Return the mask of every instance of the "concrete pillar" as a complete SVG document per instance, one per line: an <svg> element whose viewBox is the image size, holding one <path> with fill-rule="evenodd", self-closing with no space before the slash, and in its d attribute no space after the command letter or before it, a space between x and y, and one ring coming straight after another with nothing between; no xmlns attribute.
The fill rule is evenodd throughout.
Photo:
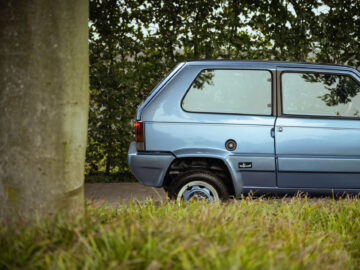
<svg viewBox="0 0 360 270"><path fill-rule="evenodd" d="M59 209L65 213L72 215L83 211L84 204L83 191L85 150L86 146L88 111L88 0L6 0L0 2L0 222L5 222L11 219L23 218L27 219L32 217L37 210L40 215L53 213Z"/></svg>

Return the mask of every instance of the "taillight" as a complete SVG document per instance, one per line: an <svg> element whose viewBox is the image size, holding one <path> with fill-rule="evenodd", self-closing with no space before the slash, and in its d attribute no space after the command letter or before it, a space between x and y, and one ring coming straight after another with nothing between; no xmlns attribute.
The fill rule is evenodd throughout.
<svg viewBox="0 0 360 270"><path fill-rule="evenodd" d="M138 142L143 142L144 140L144 123L142 122L135 122L135 141Z"/></svg>
<svg viewBox="0 0 360 270"><path fill-rule="evenodd" d="M138 122L135 122L135 136L136 146L137 150L145 150L144 139L144 123L140 121L136 121Z"/></svg>

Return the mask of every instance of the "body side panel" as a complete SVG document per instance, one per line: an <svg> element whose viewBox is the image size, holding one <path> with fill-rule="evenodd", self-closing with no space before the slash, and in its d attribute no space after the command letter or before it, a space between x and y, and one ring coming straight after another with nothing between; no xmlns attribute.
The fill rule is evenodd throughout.
<svg viewBox="0 0 360 270"><path fill-rule="evenodd" d="M149 122L146 123L146 140L147 150L152 151L171 151L177 157L209 157L218 158L224 161L228 168L232 176L234 184L235 190L239 192L238 186L242 183L248 183L253 185L268 186L276 186L274 146L274 142L271 133L275 117L268 117L262 120L259 116L259 121L263 125L235 124L218 124L196 123L183 123ZM234 139L237 143L237 148L233 151L227 151L225 147L225 142L229 139ZM239 163L244 162L251 162L253 168L239 168ZM248 119L244 119L244 122L251 121ZM253 124L257 121L253 119ZM242 117L248 118L247 115ZM242 116L238 116L239 120ZM267 121L267 125L263 124Z"/></svg>

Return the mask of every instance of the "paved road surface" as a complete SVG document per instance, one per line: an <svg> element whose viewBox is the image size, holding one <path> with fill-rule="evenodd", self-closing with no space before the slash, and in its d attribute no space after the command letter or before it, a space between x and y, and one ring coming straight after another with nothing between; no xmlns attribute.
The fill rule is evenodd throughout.
<svg viewBox="0 0 360 270"><path fill-rule="evenodd" d="M107 203L114 206L120 203L125 203L132 199L142 202L148 199L152 198L156 201L165 200L166 196L164 190L162 189L150 187L145 186L138 183L85 183L85 195L86 199L96 200L98 205L101 205L106 202ZM314 202L325 199L331 200L333 196L324 196L319 198L316 197L312 198L310 196L309 200ZM286 200L290 200L293 196L286 196ZM275 197L274 199L280 199Z"/></svg>
<svg viewBox="0 0 360 270"><path fill-rule="evenodd" d="M164 190L162 189L150 187L145 186L138 183L85 183L85 198L98 201L106 202L110 204L115 204L119 203L126 202L130 199L135 199L139 201L143 201L147 199L152 198L157 201L162 200L166 198Z"/></svg>

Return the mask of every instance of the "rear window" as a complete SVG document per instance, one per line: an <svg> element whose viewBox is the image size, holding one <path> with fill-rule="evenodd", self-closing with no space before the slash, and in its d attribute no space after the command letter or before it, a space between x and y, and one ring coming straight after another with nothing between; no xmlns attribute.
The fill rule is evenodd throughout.
<svg viewBox="0 0 360 270"><path fill-rule="evenodd" d="M192 112L215 113L244 114L265 115L271 115L272 111L272 79L270 71L260 70L203 70L194 81L190 87L182 102L182 107L185 111Z"/></svg>
<svg viewBox="0 0 360 270"><path fill-rule="evenodd" d="M282 76L282 88L283 110L283 114L296 115L322 116L339 117L360 117L360 86L355 80L348 76L335 74L321 73L284 73Z"/></svg>

